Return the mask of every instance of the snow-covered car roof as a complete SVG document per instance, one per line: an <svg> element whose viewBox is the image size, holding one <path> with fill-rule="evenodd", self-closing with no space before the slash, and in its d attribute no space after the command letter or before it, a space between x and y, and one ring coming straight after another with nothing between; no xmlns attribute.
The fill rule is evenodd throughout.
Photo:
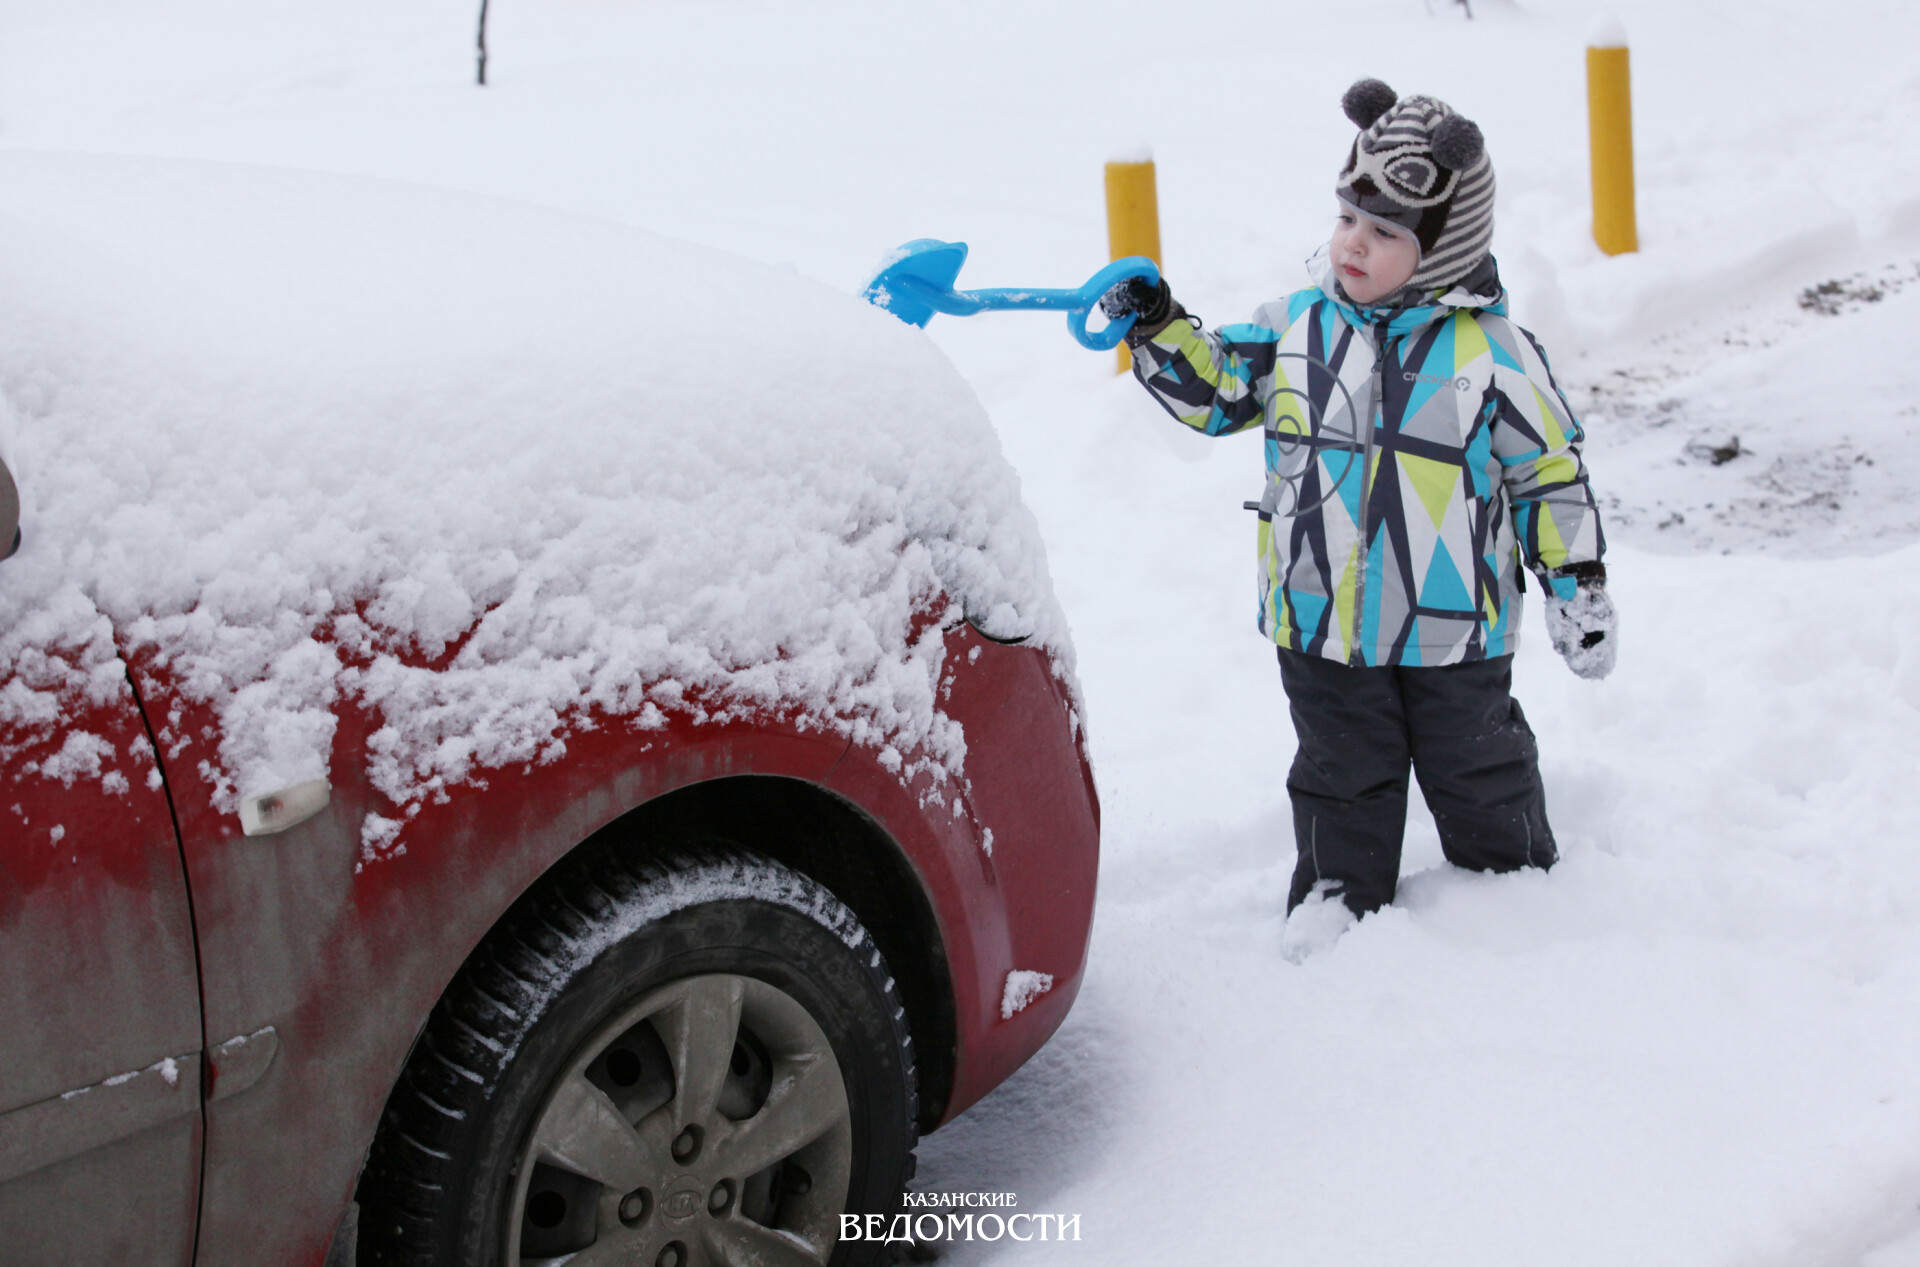
<svg viewBox="0 0 1920 1267"><path fill-rule="evenodd" d="M0 163L0 443L22 488L24 549L0 567L0 722L46 735L77 693L120 690L111 632L168 662L185 692L218 712L221 768L207 771L224 803L326 774L337 700L358 696L385 721L372 743L375 786L405 805L487 769L557 758L571 727L612 719L654 728L675 710L701 719L767 710L959 768L965 741L935 706L942 639L909 619L945 591L993 636L1028 635L1071 664L1038 533L984 411L926 336L862 302L782 270L582 215L396 183L181 161L9 152ZM72 741L46 773L85 777L86 743Z"/></svg>

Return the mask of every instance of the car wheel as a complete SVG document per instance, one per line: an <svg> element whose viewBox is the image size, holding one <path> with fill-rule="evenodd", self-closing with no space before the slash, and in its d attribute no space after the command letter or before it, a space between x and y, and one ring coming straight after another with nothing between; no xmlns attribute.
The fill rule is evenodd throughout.
<svg viewBox="0 0 1920 1267"><path fill-rule="evenodd" d="M893 1214L912 1167L917 1108L914 1059L901 1003L880 951L850 911L818 883L781 865L745 854L715 851L640 862L611 851L569 866L516 905L480 947L435 1009L392 1095L360 1185L360 1262L370 1264L430 1264L697 1267L708 1264L850 1264L873 1261L882 1245L837 1241L841 1214Z"/></svg>

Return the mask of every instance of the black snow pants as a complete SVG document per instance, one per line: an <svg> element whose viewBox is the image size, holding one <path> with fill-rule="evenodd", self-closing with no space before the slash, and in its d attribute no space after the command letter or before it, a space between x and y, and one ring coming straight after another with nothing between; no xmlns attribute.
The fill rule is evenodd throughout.
<svg viewBox="0 0 1920 1267"><path fill-rule="evenodd" d="M1323 880L1359 915L1392 902L1397 887L1410 763L1438 828L1445 856L1456 866L1487 872L1552 866L1558 854L1546 817L1535 739L1511 691L1511 656L1440 667L1355 667L1281 648L1280 668L1300 746L1288 778L1299 855L1288 901L1291 911Z"/></svg>

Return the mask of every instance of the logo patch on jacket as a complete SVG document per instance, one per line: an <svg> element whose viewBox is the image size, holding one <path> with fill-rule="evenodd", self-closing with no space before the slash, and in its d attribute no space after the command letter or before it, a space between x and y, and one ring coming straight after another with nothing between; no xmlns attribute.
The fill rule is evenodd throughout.
<svg viewBox="0 0 1920 1267"><path fill-rule="evenodd" d="M1438 375L1419 374L1411 371L1407 371L1402 374L1403 380L1410 383L1421 383L1439 386L1451 386L1460 391L1470 390L1471 379L1465 375L1454 377Z"/></svg>

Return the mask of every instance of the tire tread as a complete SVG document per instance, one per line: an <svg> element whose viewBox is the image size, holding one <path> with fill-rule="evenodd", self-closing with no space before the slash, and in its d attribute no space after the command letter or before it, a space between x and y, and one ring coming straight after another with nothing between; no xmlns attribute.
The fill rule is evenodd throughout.
<svg viewBox="0 0 1920 1267"><path fill-rule="evenodd" d="M595 929L643 902L678 875L708 869L778 881L782 890L814 891L813 908L802 911L844 943L881 997L905 1083L905 1154L902 1179L911 1178L917 1168L918 1077L904 1004L882 954L849 908L811 878L738 846L716 843L640 858L616 848L585 851L557 867L508 912L471 955L433 1010L391 1094L362 1176L358 1197L362 1208L358 1258L365 1267L433 1267L441 1262L456 1151L510 1071L514 1056L566 981L592 963Z"/></svg>

